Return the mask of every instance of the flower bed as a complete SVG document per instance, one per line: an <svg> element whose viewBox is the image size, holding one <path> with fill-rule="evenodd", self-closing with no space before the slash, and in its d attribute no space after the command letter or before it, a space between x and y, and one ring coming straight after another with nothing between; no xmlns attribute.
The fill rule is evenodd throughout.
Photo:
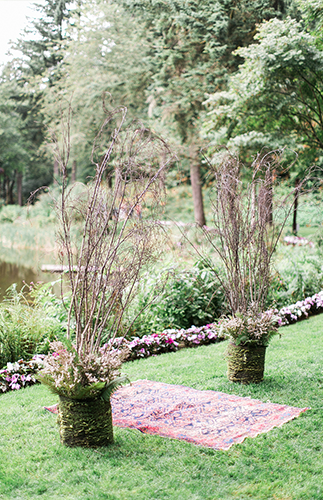
<svg viewBox="0 0 323 500"><path fill-rule="evenodd" d="M312 315L323 313L323 290L321 292L289 306L286 306L279 310L274 311L276 315L280 317L279 326L284 326L295 323L297 321L305 319Z"/></svg>
<svg viewBox="0 0 323 500"><path fill-rule="evenodd" d="M137 337L129 341L125 341L121 338L116 338L113 343L113 349L119 350L122 343L126 347L129 352L127 361L154 356L162 353L173 352L185 347L196 347L202 345L207 345L215 343L225 339L224 335L220 333L221 320L201 327L193 326L187 330L183 329L178 330L170 329L163 332L145 336L141 338ZM16 390L37 383L35 375L42 366L42 356L35 356L32 360L28 362L21 360L15 363L8 363L6 367L0 371L0 391L5 392L12 390ZM272 311L279 317L279 327L285 326L307 318L312 315L323 313L323 290L313 296L281 309Z"/></svg>
<svg viewBox="0 0 323 500"><path fill-rule="evenodd" d="M286 245L301 246L309 246L310 248L314 248L315 245L314 242L310 241L303 237L292 235L293 236L288 236L284 237L284 240L283 240Z"/></svg>
<svg viewBox="0 0 323 500"><path fill-rule="evenodd" d="M169 329L162 332L144 336L142 338L136 337L130 341L125 341L121 338L117 338L113 343L113 348L118 349L123 342L129 351L127 361L153 356L167 352L174 352L183 347L196 347L202 345L208 345L224 339L224 336L219 333L219 329L220 321L200 327L193 326L186 330L184 329L177 330L173 329Z"/></svg>
<svg viewBox="0 0 323 500"><path fill-rule="evenodd" d="M33 359L27 362L23 360L18 361L13 363L7 363L7 365L4 369L0 370L0 391L4 393L13 390L18 390L21 388L29 386L37 383L35 375L42 366L42 359L44 356L35 355Z"/></svg>
<svg viewBox="0 0 323 500"><path fill-rule="evenodd" d="M186 330L182 329L178 330L166 330L159 334L154 334L147 336L141 338L137 337L130 341L125 341L130 353L127 360L132 360L156 355L167 352L173 352L184 347L195 347L201 345L206 345L224 340L225 336L220 333L221 320L201 327L193 326ZM307 318L311 315L318 314L323 312L323 290L313 296L281 309L273 311L279 319L278 323L280 327L288 325ZM119 349L122 339L116 338L113 344L113 348Z"/></svg>

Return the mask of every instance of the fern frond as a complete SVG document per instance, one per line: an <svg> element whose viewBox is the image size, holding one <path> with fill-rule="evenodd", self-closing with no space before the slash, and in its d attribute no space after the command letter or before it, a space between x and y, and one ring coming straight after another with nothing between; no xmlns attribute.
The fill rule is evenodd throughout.
<svg viewBox="0 0 323 500"><path fill-rule="evenodd" d="M127 375L124 375L117 378L112 381L105 387L104 391L102 391L101 396L105 401L109 401L113 392L114 392L123 384L127 382L130 383L130 381Z"/></svg>

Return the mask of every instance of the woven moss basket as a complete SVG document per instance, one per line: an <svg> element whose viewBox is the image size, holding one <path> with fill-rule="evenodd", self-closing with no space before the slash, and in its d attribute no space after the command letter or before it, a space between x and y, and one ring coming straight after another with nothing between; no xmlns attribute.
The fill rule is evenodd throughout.
<svg viewBox="0 0 323 500"><path fill-rule="evenodd" d="M250 345L240 345L238 346L233 343L229 343L228 350L228 379L231 381L244 384L259 383L263 381L265 360L266 346Z"/></svg>
<svg viewBox="0 0 323 500"><path fill-rule="evenodd" d="M106 401L100 398L95 399L75 400L70 399L60 396L60 400L58 410L58 421L60 429L60 437L63 444L70 447L83 447L92 448L106 446L113 443L113 435L112 414L110 401Z"/></svg>

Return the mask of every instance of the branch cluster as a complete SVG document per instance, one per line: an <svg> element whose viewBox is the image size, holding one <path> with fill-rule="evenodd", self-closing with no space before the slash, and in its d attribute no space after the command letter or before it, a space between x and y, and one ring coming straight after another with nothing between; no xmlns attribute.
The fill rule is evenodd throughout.
<svg viewBox="0 0 323 500"><path fill-rule="evenodd" d="M246 315L251 306L255 314L261 313L264 309L270 283L271 271L271 260L288 216L292 209L293 192L281 199L277 196L273 197L273 189L282 152L276 151L257 155L251 167L252 176L250 181L246 184L242 182L240 175L241 165L238 158L227 152L218 165L210 165L214 174L215 180L214 194L212 200L214 231L204 230L205 236L224 265L225 275L225 280L214 270L223 286L232 314L240 313ZM273 218L278 216L280 211L280 225L275 225Z"/></svg>
<svg viewBox="0 0 323 500"><path fill-rule="evenodd" d="M63 134L65 143L61 148L56 140L56 156L62 173L61 197L56 206L59 222L58 239L62 264L67 264L71 297L69 309L67 338L71 339L71 333L75 330L75 347L77 354L99 352L103 334L105 339L113 339L118 331L125 310L133 298L142 271L157 259L162 249L163 229L156 218L164 196L164 186L160 178L174 158L164 141L137 121L125 128L126 108L120 107L109 113L104 106L106 118L94 143L92 154L92 162L95 167L95 175L87 185L80 184L68 185L67 168L69 152L69 139L67 133ZM69 130L68 123L65 129Z"/></svg>

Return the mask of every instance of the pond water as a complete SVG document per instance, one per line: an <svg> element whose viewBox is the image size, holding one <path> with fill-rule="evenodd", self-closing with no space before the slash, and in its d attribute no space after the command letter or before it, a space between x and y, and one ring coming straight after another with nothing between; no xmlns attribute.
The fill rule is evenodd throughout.
<svg viewBox="0 0 323 500"><path fill-rule="evenodd" d="M53 281L60 276L49 273L44 273L35 269L12 263L0 262L0 302L5 297L6 291L13 283L17 283L17 289L19 292L25 283L30 284L28 283L47 282Z"/></svg>
<svg viewBox="0 0 323 500"><path fill-rule="evenodd" d="M53 255L47 255L42 252L38 252L34 250L24 249L17 250L12 248L5 248L0 245L0 300L1 302L6 294L6 290L13 284L16 283L18 292L26 284L41 282L45 283L55 281L61 276L56 273L45 273L41 271L42 264L55 264L55 259Z"/></svg>

